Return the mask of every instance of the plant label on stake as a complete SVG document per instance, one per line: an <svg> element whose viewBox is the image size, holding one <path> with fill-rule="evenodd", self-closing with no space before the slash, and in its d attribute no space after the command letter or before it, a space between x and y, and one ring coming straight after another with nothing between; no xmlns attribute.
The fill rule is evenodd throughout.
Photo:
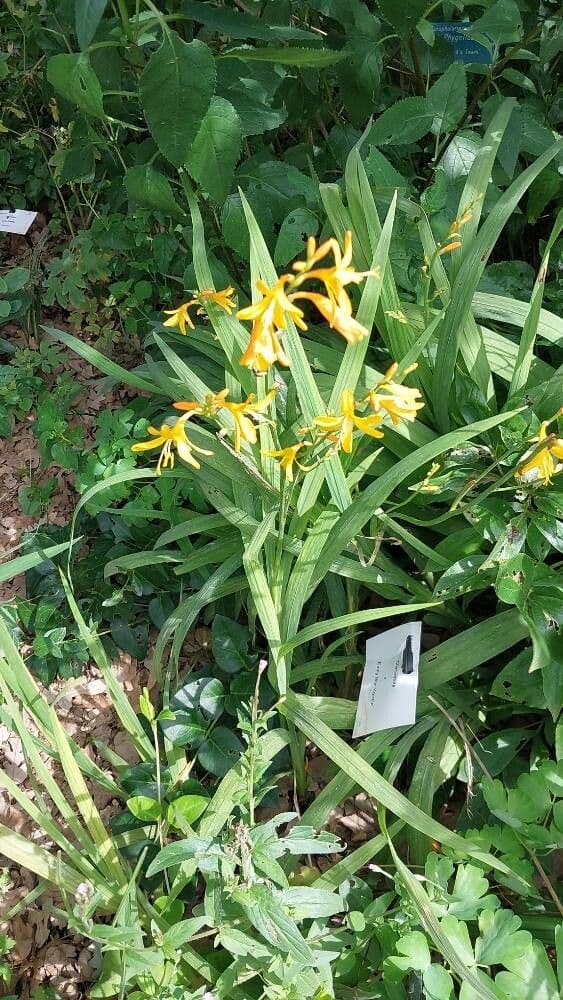
<svg viewBox="0 0 563 1000"><path fill-rule="evenodd" d="M0 211L0 232L5 232L23 235L27 233L37 215L37 212L15 209L17 210L4 210Z"/></svg>
<svg viewBox="0 0 563 1000"><path fill-rule="evenodd" d="M410 622L387 631L366 641L366 662L362 679L353 734L354 738L386 729L413 724L415 720L421 633L421 622Z"/></svg>

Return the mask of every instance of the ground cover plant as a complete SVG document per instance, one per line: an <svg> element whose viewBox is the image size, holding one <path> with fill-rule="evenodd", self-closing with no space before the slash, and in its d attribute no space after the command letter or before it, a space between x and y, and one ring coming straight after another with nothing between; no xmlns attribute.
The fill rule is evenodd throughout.
<svg viewBox="0 0 563 1000"><path fill-rule="evenodd" d="M38 883L7 916L24 911L51 886L50 912L93 946L100 959L91 997L296 998L556 998L562 987L563 949L557 853L561 845L562 588L560 573L563 447L560 291L554 279L561 243L558 65L561 14L555 3L286 3L47 3L40 9L10 2L0 16L9 41L1 63L7 207L38 207L48 220L43 234L6 247L0 314L4 323L0 421L7 442L30 415L46 477L19 497L45 523L21 539L21 552L0 565L0 580L26 573L26 589L0 610L0 722L20 740L31 792L2 767L0 785L37 831L29 841L2 822L0 848L11 865L32 872ZM352 739L366 637L413 619L424 625L416 723ZM133 754L72 738L60 723L48 685L94 663ZM85 435L78 383L63 371L71 356L98 370L104 392L122 392ZM79 500L66 528L48 525L57 467L72 473ZM147 687L132 705L112 666L119 649L150 664ZM368 803L368 829L354 840L339 820L349 803ZM11 993L10 937L2 939L4 992ZM112 795L112 816L100 815L95 787ZM210 635L195 661L192 636L202 624Z"/></svg>

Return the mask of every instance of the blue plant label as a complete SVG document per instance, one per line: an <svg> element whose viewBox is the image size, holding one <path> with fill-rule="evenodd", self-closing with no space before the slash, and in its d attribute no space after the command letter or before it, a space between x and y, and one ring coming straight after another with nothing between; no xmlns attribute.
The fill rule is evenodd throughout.
<svg viewBox="0 0 563 1000"><path fill-rule="evenodd" d="M492 61L492 54L486 47L469 37L467 32L471 27L470 22L431 22L435 35L439 36L449 43L453 50L454 61L460 61L466 64L482 64L489 65Z"/></svg>

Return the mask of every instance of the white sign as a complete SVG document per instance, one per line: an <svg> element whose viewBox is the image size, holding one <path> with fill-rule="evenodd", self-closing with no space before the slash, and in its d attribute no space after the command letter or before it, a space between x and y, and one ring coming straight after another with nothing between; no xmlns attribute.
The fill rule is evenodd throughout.
<svg viewBox="0 0 563 1000"><path fill-rule="evenodd" d="M0 210L0 232L6 232L24 235L27 233L37 215L37 212L16 209L12 211L4 210Z"/></svg>
<svg viewBox="0 0 563 1000"><path fill-rule="evenodd" d="M366 662L361 685L353 734L354 738L386 729L414 724L416 716L416 703L421 635L421 622L412 622L394 628L366 641Z"/></svg>

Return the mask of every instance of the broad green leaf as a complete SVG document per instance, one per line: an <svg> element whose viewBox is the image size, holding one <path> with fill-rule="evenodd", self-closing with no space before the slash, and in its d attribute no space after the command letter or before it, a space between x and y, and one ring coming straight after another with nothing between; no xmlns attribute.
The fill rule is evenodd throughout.
<svg viewBox="0 0 563 1000"><path fill-rule="evenodd" d="M75 104L88 115L99 118L105 118L101 85L90 63L89 56L85 53L60 53L49 58L47 65L47 79L54 89L67 100Z"/></svg>
<svg viewBox="0 0 563 1000"><path fill-rule="evenodd" d="M291 211L284 219L280 228L274 252L274 260L277 267L284 267L293 260L304 252L308 237L317 235L319 224L317 217L308 209L304 207L300 207Z"/></svg>
<svg viewBox="0 0 563 1000"><path fill-rule="evenodd" d="M426 98L417 96L404 98L388 108L377 118L368 135L367 141L376 146L390 144L405 144L413 142L420 138L430 130L435 114L434 110Z"/></svg>
<svg viewBox="0 0 563 1000"><path fill-rule="evenodd" d="M238 760L244 749L243 745L235 733L226 727L218 726L213 729L208 737L198 750L198 759L201 766L207 771L220 777L224 776Z"/></svg>
<svg viewBox="0 0 563 1000"><path fill-rule="evenodd" d="M158 821L162 814L161 804L156 800L144 795L139 795L128 798L126 803L129 810L135 818L148 823L154 823Z"/></svg>
<svg viewBox="0 0 563 1000"><path fill-rule="evenodd" d="M427 100L434 113L432 128L433 134L440 134L453 129L465 112L467 96L466 73L463 64L459 62L453 62L446 71L432 86L428 92Z"/></svg>
<svg viewBox="0 0 563 1000"><path fill-rule="evenodd" d="M107 0L74 0L75 27L79 46L81 50L87 49L94 37L106 7Z"/></svg>
<svg viewBox="0 0 563 1000"><path fill-rule="evenodd" d="M488 48L492 48L493 43L496 45L519 41L522 36L523 30L522 18L518 4L513 0L497 0L480 18L472 23L468 30L468 35L478 40Z"/></svg>
<svg viewBox="0 0 563 1000"><path fill-rule="evenodd" d="M161 45L151 56L144 69L139 82L141 103L149 129L163 155L176 167L183 166L209 106L215 89L216 72L211 50L198 39L185 43L175 32L165 29Z"/></svg>
<svg viewBox="0 0 563 1000"><path fill-rule="evenodd" d="M213 97L186 159L186 163L190 173L206 192L217 202L222 203L230 190L236 164L239 157L242 140L242 130L239 117L233 105L222 97Z"/></svg>
<svg viewBox="0 0 563 1000"><path fill-rule="evenodd" d="M176 200L170 183L167 177L149 164L130 167L125 174L124 183L129 199L133 202L157 211L161 211L175 219L181 219L186 215Z"/></svg>
<svg viewBox="0 0 563 1000"><path fill-rule="evenodd" d="M377 4L386 20L393 26L402 38L407 38L414 30L418 21L423 17L429 6L427 0L377 0Z"/></svg>
<svg viewBox="0 0 563 1000"><path fill-rule="evenodd" d="M309 41L318 40L318 36L313 32L287 24L270 23L261 17L224 6L218 7L201 0L182 0L182 14L187 17L203 24L213 31L234 38L246 39L250 38L266 41L272 41L276 39L298 40Z"/></svg>

